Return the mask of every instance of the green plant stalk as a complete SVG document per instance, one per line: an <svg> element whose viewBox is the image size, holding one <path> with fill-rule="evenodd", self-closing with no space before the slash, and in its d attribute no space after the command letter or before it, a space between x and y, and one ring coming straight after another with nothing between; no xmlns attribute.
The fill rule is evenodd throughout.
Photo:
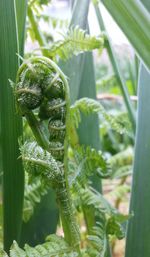
<svg viewBox="0 0 150 257"><path fill-rule="evenodd" d="M150 28L150 16L148 11L147 10L139 0L130 0L126 1L122 0L118 1L119 0L102 0L102 2L117 23L125 34L129 40L136 51L137 54L143 62L147 67L149 70L150 68L150 60L149 56L150 50L150 32L149 34Z"/></svg>
<svg viewBox="0 0 150 257"><path fill-rule="evenodd" d="M134 112L132 104L130 99L129 94L127 90L126 84L121 73L120 66L119 68L118 62L115 55L112 44L111 43L108 34L105 42L105 46L106 48L111 62L119 84L121 92L123 96L126 107L128 111L129 116L132 126L134 134L135 132L136 125L135 116L135 112ZM96 14L100 28L102 31L106 31L105 27L101 14L100 10L97 4L94 4Z"/></svg>
<svg viewBox="0 0 150 257"><path fill-rule="evenodd" d="M34 30L35 38L38 42L41 48L42 53L44 56L48 56L48 50L47 50L43 48L47 46L47 45L46 41L38 26L38 21L37 23L36 18L30 6L28 6L28 16L33 32Z"/></svg>
<svg viewBox="0 0 150 257"><path fill-rule="evenodd" d="M18 137L22 135L22 124L21 119L16 113L15 105L14 100L13 91L10 86L8 79L15 80L16 74L18 67L19 62L16 53L22 54L24 53L19 51L19 40L24 33L26 8L23 10L22 15L20 22L17 27L17 15L20 10L18 5L19 1L2 0L0 3L0 35L1 33L0 42L0 82L1 92L0 96L1 124L2 153L3 163L3 199L4 231L4 247L7 252L14 239L18 241L20 235L22 219L23 196L24 188L24 175L22 163L21 159L18 159L19 155ZM27 1L22 1L22 5L25 6ZM23 49L23 39L22 46L20 41L20 49Z"/></svg>
<svg viewBox="0 0 150 257"><path fill-rule="evenodd" d="M135 151L135 156L133 170L133 175L132 190L130 206L130 212L134 212L134 215L129 221L127 233L126 252L125 256L130 257L142 257L140 256L149 257L150 255L149 233L150 227L149 219L150 215L150 204L149 200L150 192L149 182L150 178L150 160L149 156L150 148L149 134L150 128L150 123L149 119L150 107L148 103L150 96L150 86L149 88L150 80L150 75L148 71L142 66L140 70L140 73L138 89L138 97L139 101L138 106L138 117L136 138Z"/></svg>
<svg viewBox="0 0 150 257"><path fill-rule="evenodd" d="M56 188L56 193L61 216L64 233L66 241L72 246L80 253L79 246L80 238L79 233L76 222L74 217L74 213L72 208L72 204L69 190L68 181L67 155L68 149L68 130L66 129L66 134L64 146L64 175L65 179L60 182ZM42 131L43 130L39 130L38 122L33 113L28 110L22 105L23 106L18 106L18 110L21 110L21 113L25 114L26 117L32 130L37 142L45 149L49 152L49 146ZM68 128L69 126L69 108L70 104L69 93L69 88L68 83L64 74L63 73L56 64L49 59L44 57L33 57L31 60L36 63L39 61L42 63L42 62L46 63L48 67L52 67L61 78L63 80L65 87L65 93L66 97L65 97L67 113L66 116L66 128ZM20 68L18 73L17 76L17 84L19 81L19 77L22 71L26 68L27 64L25 62Z"/></svg>

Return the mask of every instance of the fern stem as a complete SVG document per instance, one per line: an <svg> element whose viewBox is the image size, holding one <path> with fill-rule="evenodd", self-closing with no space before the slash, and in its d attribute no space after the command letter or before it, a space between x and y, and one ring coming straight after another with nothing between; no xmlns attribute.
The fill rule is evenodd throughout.
<svg viewBox="0 0 150 257"><path fill-rule="evenodd" d="M49 143L45 136L44 135L40 126L40 124L37 120L32 112L29 112L25 114L27 120L30 127L31 128L34 135L36 139L36 140L40 146L44 149L48 150L49 148Z"/></svg>
<svg viewBox="0 0 150 257"><path fill-rule="evenodd" d="M79 249L80 236L79 232L75 218L70 195L68 180L68 140L69 136L70 120L69 110L70 106L70 96L68 83L65 77L63 79L65 84L66 92L66 96L65 98L67 106L66 121L66 135L64 145L64 167L65 185L66 189L64 195L67 198L64 198L68 201L64 202L62 201L65 199L61 199L60 206L61 206L60 209L65 236L69 244L70 244L71 241L71 244L73 247L74 245L80 257L80 247ZM66 209L67 207L68 215L68 220L64 212Z"/></svg>
<svg viewBox="0 0 150 257"><path fill-rule="evenodd" d="M64 232L65 238L65 239L68 243L70 245L74 247L79 249L79 243L80 241L79 232L74 215L73 210L72 204L69 192L65 183L62 183L62 186L61 184L59 189L58 187L56 191L58 203L60 210L61 218Z"/></svg>

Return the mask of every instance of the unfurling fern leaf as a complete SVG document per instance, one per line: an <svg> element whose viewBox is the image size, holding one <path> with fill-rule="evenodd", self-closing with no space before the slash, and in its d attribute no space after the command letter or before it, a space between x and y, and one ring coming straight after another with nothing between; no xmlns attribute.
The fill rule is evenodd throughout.
<svg viewBox="0 0 150 257"><path fill-rule="evenodd" d="M91 36L77 26L77 27L69 29L67 34L63 35L63 39L59 41L54 43L49 50L52 57L54 57L58 56L62 59L65 60L72 57L73 55L77 55L86 51L90 51L94 49L102 49L104 41L102 35L101 37L97 37Z"/></svg>
<svg viewBox="0 0 150 257"><path fill-rule="evenodd" d="M15 89L16 99L16 103L19 113L25 116L37 142L27 143L21 148L22 156L26 169L29 174L33 174L40 177L45 183L54 188L56 192L57 202L59 206L65 239L69 245L73 246L80 253L79 247L80 237L77 224L75 218L68 185L67 176L67 158L69 111L69 87L65 76L58 66L51 60L45 57L33 57L23 63L20 67L17 74L17 81Z"/></svg>
<svg viewBox="0 0 150 257"><path fill-rule="evenodd" d="M21 149L22 158L25 166L25 170L32 176L33 175L38 176L42 176L43 179L49 183L54 185L60 182L62 182L61 181L63 174L58 165L58 164L53 157L48 151L42 149L36 142L31 142L33 143L25 143L25 144L21 146L20 151Z"/></svg>
<svg viewBox="0 0 150 257"><path fill-rule="evenodd" d="M118 122L116 122L116 119L106 111L104 107L97 101L93 99L88 98L84 97L86 98L82 98L75 102L75 104L71 106L71 115L72 121L78 129L79 124L81 120L81 116L80 113L82 113L86 115L89 115L95 113L100 113L108 123L112 129L121 134L127 132L126 128L123 126Z"/></svg>
<svg viewBox="0 0 150 257"><path fill-rule="evenodd" d="M70 185L74 185L78 182L79 184L83 186L86 184L88 177L94 175L94 173L95 173L102 178L106 178L110 176L111 175L111 171L109 163L103 155L101 151L97 151L96 149L88 147L81 146L77 146L73 151L73 156L69 164L70 169L69 178Z"/></svg>

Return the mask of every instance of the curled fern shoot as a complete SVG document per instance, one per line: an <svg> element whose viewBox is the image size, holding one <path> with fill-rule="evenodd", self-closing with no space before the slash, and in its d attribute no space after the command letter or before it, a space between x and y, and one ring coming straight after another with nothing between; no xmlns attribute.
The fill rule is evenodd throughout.
<svg viewBox="0 0 150 257"><path fill-rule="evenodd" d="M46 183L50 185L56 190L57 200L60 210L61 218L66 241L70 245L74 247L79 251L79 244L80 240L78 228L74 217L74 213L69 191L67 175L68 171L67 160L69 111L69 87L65 76L58 66L52 61L45 57L33 57L23 63L20 67L18 71L15 90L16 102L18 112L27 118L28 123L31 128L37 142L25 143L21 148L22 156L26 169L29 174L35 173L36 176L40 176L44 181Z"/></svg>

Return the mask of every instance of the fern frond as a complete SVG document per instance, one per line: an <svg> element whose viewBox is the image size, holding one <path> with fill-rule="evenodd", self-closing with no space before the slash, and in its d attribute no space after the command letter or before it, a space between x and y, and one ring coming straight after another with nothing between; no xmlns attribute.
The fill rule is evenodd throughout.
<svg viewBox="0 0 150 257"><path fill-rule="evenodd" d="M61 59L66 60L74 55L77 55L86 51L91 51L94 49L102 49L104 41L102 35L101 37L97 37L91 36L88 34L83 30L77 26L75 28L71 28L68 32L67 34L63 35L63 39L59 41L54 43L55 44L51 46L50 51L51 56L54 57L59 56Z"/></svg>
<svg viewBox="0 0 150 257"><path fill-rule="evenodd" d="M76 147L73 151L73 157L71 161L70 159L69 166L69 181L70 185L74 186L77 182L84 187L86 183L89 176L91 176L95 173L102 178L106 178L110 177L111 173L110 165L109 164L105 157L103 156L102 152L90 147L90 146L84 147L86 146L76 146Z"/></svg>
<svg viewBox="0 0 150 257"><path fill-rule="evenodd" d="M119 179L123 177L126 177L132 174L132 165L127 165L123 166L117 169L117 167L115 171L114 169L111 176L111 179Z"/></svg>
<svg viewBox="0 0 150 257"><path fill-rule="evenodd" d="M104 107L97 101L93 99L84 97L86 98L82 98L76 101L74 105L71 106L70 111L71 114L70 115L73 123L75 124L76 128L78 128L79 124L81 121L81 116L80 114L82 113L86 115L91 115L89 114L97 113L101 114L108 123L112 129L121 134L126 133L127 133L127 131L125 127L123 126L118 122L116 122L116 119L106 111Z"/></svg>
<svg viewBox="0 0 150 257"><path fill-rule="evenodd" d="M41 202L41 198L46 194L47 194L49 187L48 185L44 183L38 178L33 178L35 179L31 182L33 183L29 183L28 179L27 177L25 185L24 200L23 217L24 222L30 221L29 220L33 214L35 206L39 203Z"/></svg>
<svg viewBox="0 0 150 257"><path fill-rule="evenodd" d="M118 212L117 209L116 209L110 205L108 201L98 192L92 188L87 188L82 190L82 200L83 200L85 205L92 205L100 214L101 216L102 212L106 217L107 221L107 233L112 235L113 233L119 239L123 238L125 235L124 227L121 225L129 219L129 217L128 215L124 215Z"/></svg>
<svg viewBox="0 0 150 257"><path fill-rule="evenodd" d="M129 147L123 151L120 152L112 156L109 160L110 163L112 167L112 169L114 169L127 165L131 165L133 160L133 148L131 147Z"/></svg>
<svg viewBox="0 0 150 257"><path fill-rule="evenodd" d="M37 7L41 7L43 5L48 5L50 1L51 0L29 0L28 4L29 6L34 8Z"/></svg>
<svg viewBox="0 0 150 257"><path fill-rule="evenodd" d="M112 178L117 177L118 171L118 169L123 168L126 166L127 166L127 168L132 165L133 159L133 148L131 147L129 147L123 151L120 152L110 157L109 162L111 166L113 172L112 173ZM124 172L124 170L121 171Z"/></svg>
<svg viewBox="0 0 150 257"><path fill-rule="evenodd" d="M126 184L122 184L124 185L119 185L116 187L115 188L115 189L108 193L107 196L112 197L114 200L114 198L123 200L127 195L130 191L130 186Z"/></svg>
<svg viewBox="0 0 150 257"><path fill-rule="evenodd" d="M29 245L25 245L24 250L21 249L15 241L14 241L10 251L10 257L77 257L78 255L77 253L73 251L73 250L65 241L62 237L59 237L55 235L52 235L48 237L48 241L41 245L38 245L34 247L30 247Z"/></svg>
<svg viewBox="0 0 150 257"><path fill-rule="evenodd" d="M22 159L24 163L25 169L30 175L40 176L48 183L56 184L60 179L61 180L63 174L58 165L58 164L53 157L48 151L42 149L36 142L31 142L33 143L26 143L20 147Z"/></svg>
<svg viewBox="0 0 150 257"><path fill-rule="evenodd" d="M91 247L88 247L89 256L97 256L105 257L106 252L107 248L107 239L106 226L106 222L105 215L102 214L101 216L100 214L99 221L95 223L97 224L91 229L90 235L87 236L88 240L88 245Z"/></svg>

